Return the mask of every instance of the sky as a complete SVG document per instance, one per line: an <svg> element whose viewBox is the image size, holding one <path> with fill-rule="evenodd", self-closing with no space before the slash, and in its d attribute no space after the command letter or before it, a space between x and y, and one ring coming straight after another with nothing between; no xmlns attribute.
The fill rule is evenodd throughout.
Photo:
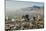
<svg viewBox="0 0 46 31"><path fill-rule="evenodd" d="M43 3L36 3L38 2L35 3L33 2L21 1L10 0L6 0L6 10L18 10L22 8L31 7L35 5L39 6L43 6Z"/></svg>
<svg viewBox="0 0 46 31"><path fill-rule="evenodd" d="M37 6L43 7L44 4L40 2L31 2L31 1L15 1L15 0L6 0L6 11L5 11L6 13L5 14L6 16L9 16L10 15L10 16L25 15L27 14L37 13L37 11L39 11L38 9L36 12L35 10L33 10L31 11L31 10L29 11L28 9L27 11L23 11L23 10L21 10L21 8L24 8L24 9L26 8L27 9L27 8L29 9L28 7L31 7L35 5ZM40 13L44 13L42 12L43 10L42 11L40 10ZM39 12L38 13L39 13Z"/></svg>

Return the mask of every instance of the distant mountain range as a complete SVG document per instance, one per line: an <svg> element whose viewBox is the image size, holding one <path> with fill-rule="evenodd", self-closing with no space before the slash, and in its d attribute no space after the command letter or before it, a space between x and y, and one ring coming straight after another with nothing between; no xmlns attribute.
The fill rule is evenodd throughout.
<svg viewBox="0 0 46 31"><path fill-rule="evenodd" d="M45 7L35 6L31 6L33 7L21 8L21 10L26 11L38 10L39 9L43 8Z"/></svg>

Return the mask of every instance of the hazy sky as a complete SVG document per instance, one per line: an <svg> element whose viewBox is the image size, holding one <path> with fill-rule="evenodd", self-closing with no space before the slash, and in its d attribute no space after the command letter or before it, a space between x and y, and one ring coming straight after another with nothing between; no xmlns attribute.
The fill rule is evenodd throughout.
<svg viewBox="0 0 46 31"><path fill-rule="evenodd" d="M28 7L31 7L35 5L37 6L41 6L39 7L43 6L43 3L38 3L40 2L36 3L38 2L31 2L27 1L29 2L25 1L20 1L10 0L6 0L6 14L4 15L8 16L10 15L13 16L17 15L15 16L19 15L23 15L30 14L31 15L33 13L38 13L36 12L38 11L38 12L39 14L39 10L38 10L36 11L34 10L30 11L32 10L28 11L30 10L24 11L20 9L22 8L26 9L24 8L29 9ZM40 9L40 13L42 13L43 9L42 12Z"/></svg>
<svg viewBox="0 0 46 31"><path fill-rule="evenodd" d="M28 7L32 7L33 5L42 6L43 6L43 3L39 3L27 2L20 1L10 0L6 0L6 10L14 10L24 8Z"/></svg>

